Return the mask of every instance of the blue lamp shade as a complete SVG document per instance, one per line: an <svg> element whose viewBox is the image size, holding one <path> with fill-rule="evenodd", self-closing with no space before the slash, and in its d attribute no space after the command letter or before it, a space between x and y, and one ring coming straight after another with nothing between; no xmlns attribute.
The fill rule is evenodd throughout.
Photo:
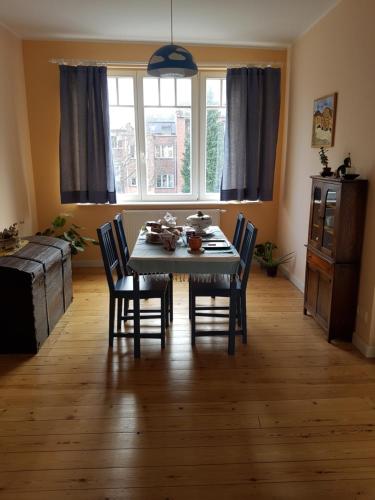
<svg viewBox="0 0 375 500"><path fill-rule="evenodd" d="M158 50L157 49L151 57L148 64L147 71L150 76L161 77L190 77L195 75L198 71L197 66L193 59L192 55L188 50L181 46L171 44L160 47Z"/></svg>

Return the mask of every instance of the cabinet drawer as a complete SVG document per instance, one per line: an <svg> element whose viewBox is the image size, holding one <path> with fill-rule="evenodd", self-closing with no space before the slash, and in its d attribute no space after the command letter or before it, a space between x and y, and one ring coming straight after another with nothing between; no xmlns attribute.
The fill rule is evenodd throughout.
<svg viewBox="0 0 375 500"><path fill-rule="evenodd" d="M333 275L333 264L331 264L318 256L308 251L307 254L307 263L311 265L328 275L331 276Z"/></svg>

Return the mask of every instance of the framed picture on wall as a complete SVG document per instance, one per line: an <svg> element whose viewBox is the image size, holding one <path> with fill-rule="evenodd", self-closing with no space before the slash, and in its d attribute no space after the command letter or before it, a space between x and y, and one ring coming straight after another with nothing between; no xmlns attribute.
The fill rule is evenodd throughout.
<svg viewBox="0 0 375 500"><path fill-rule="evenodd" d="M335 125L337 101L337 92L314 100L313 115L312 142L312 147L332 147L334 144L334 139Z"/></svg>

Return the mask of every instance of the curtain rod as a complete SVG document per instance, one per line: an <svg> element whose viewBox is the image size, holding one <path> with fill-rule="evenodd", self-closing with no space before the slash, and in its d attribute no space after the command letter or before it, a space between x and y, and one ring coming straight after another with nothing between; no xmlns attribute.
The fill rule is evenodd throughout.
<svg viewBox="0 0 375 500"><path fill-rule="evenodd" d="M76 59L50 59L48 62L52 64L76 66L104 66L113 67L136 68L147 68L147 62L142 61L129 61L125 62L113 61L84 60ZM206 63L198 64L199 69L203 70L207 69L221 71L229 68L250 67L283 67L284 63L280 62L262 61L251 63L247 62L241 63Z"/></svg>

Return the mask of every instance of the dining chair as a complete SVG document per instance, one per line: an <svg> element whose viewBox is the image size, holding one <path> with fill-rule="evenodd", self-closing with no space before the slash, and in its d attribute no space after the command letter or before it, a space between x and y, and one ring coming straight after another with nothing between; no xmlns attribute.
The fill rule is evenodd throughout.
<svg viewBox="0 0 375 500"><path fill-rule="evenodd" d="M120 253L123 270L126 275L131 275L131 271L128 267L128 262L130 257L130 253L127 242L126 235L124 227L121 213L115 215L113 221L117 238L118 245ZM173 275L171 272L168 276L168 303L169 321L167 317L167 322L173 322ZM124 312L122 318L125 321L127 321L128 302L125 300L124 308ZM161 275L165 277L167 275Z"/></svg>
<svg viewBox="0 0 375 500"><path fill-rule="evenodd" d="M241 335L243 344L247 342L246 294L246 290L254 251L257 233L257 228L249 221L246 226L245 232L240 251L240 260L238 272L234 279L229 275L219 275L210 277L206 280L206 274L203 279L199 275L191 276L190 283L190 293L191 339L192 345L195 345L195 341L196 337L205 336L213 336L228 335L228 349L229 347L230 337L236 335ZM204 330L198 331L196 328L196 316L212 317L233 318L229 325L229 329L221 331L217 330ZM212 296L219 297L226 297L230 298L229 306L221 306L197 305L197 297L210 297ZM239 324L241 329L236 331L235 315L239 314ZM219 310L228 311L225 314Z"/></svg>
<svg viewBox="0 0 375 500"><path fill-rule="evenodd" d="M236 224L233 236L232 243L232 244L238 252L239 251L242 239L242 236L245 223L245 217L242 212L239 212L237 218ZM215 295L210 298L215 299Z"/></svg>
<svg viewBox="0 0 375 500"><path fill-rule="evenodd" d="M120 331L114 331L116 304L117 302L117 319L121 315L122 309L122 300L134 300L134 288L133 283L134 279L132 275L126 275L122 268L116 246L112 227L109 222L97 228L97 233L107 279L110 297L109 306L109 344L112 348L114 337L123 338L134 338L134 333L128 333ZM142 275L139 279L139 289L140 299L150 299L155 298L160 299L160 308L157 314L153 314L155 310L141 310L139 317L141 319L146 319L160 318L160 333L141 333L140 338L153 338L160 339L162 348L165 348L165 333L168 305L168 279L161 275L154 276ZM128 315L128 319L134 319L134 310L129 310L128 313L133 313L133 316ZM149 314L148 311L153 313Z"/></svg>
<svg viewBox="0 0 375 500"><path fill-rule="evenodd" d="M232 243L238 252L239 252L241 243L243 231L245 224L245 217L242 212L240 212L237 217L237 219L234 233Z"/></svg>

